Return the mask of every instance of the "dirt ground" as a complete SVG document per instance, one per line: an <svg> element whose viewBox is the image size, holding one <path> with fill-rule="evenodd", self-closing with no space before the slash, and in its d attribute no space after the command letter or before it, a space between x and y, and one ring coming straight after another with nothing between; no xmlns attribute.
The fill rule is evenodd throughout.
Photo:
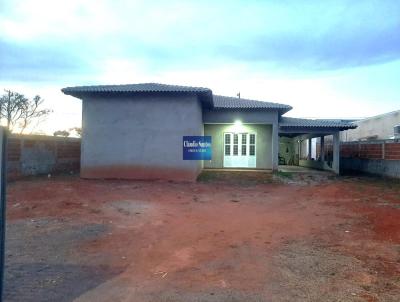
<svg viewBox="0 0 400 302"><path fill-rule="evenodd" d="M73 176L62 176L49 178L35 178L11 183L8 188L8 210L6 292L6 301L135 301L139 302L186 301L400 301L400 183L364 177L328 177L284 174L273 176L261 174L254 175L206 174L196 183L83 180Z"/></svg>

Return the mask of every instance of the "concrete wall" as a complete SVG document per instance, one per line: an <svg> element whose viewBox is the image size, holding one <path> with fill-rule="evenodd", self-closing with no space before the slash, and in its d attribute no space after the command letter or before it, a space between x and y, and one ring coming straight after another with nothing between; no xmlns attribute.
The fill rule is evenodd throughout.
<svg viewBox="0 0 400 302"><path fill-rule="evenodd" d="M388 139L393 137L394 133L393 129L395 125L400 125L400 110L392 112L365 119L355 122L359 126L355 129L352 129L341 132L341 141L346 142L361 140L369 138L376 139Z"/></svg>
<svg viewBox="0 0 400 302"><path fill-rule="evenodd" d="M341 171L346 172L360 172L390 177L396 178L400 178L400 160L390 160L374 159L352 158L348 158L342 157L340 162L341 164Z"/></svg>
<svg viewBox="0 0 400 302"><path fill-rule="evenodd" d="M189 135L203 135L202 112L201 106L196 96L192 95L146 94L139 94L129 97L87 98L83 100L83 128L81 170L81 176L85 178L160 179L185 180L195 180L202 167L202 161L183 161L182 156L182 137Z"/></svg>
<svg viewBox="0 0 400 302"><path fill-rule="evenodd" d="M240 132L256 133L256 169L272 169L272 125L250 124L244 124L240 126ZM224 138L223 136L225 132L233 132L237 131L236 126L231 124L204 124L204 135L208 135L212 136L212 161L204 161L204 168L223 168L224 144Z"/></svg>
<svg viewBox="0 0 400 302"><path fill-rule="evenodd" d="M80 162L80 139L74 138L66 138L47 136L17 135L10 135L7 144L7 171L8 179L17 179L26 176L63 172L70 173L78 173Z"/></svg>
<svg viewBox="0 0 400 302"><path fill-rule="evenodd" d="M226 123L228 124L233 123L238 120L242 121L243 123L262 124L272 124L278 125L278 120L279 116L278 112L273 110L269 111L250 110L250 109L240 111L236 110L227 110L229 109L221 110L212 110L212 111L205 109L203 112L203 123Z"/></svg>

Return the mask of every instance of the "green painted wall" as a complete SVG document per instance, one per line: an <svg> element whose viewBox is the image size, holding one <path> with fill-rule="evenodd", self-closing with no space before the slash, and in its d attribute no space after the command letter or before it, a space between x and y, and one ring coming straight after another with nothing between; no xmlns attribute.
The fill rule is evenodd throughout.
<svg viewBox="0 0 400 302"><path fill-rule="evenodd" d="M212 136L212 161L204 161L204 168L223 168L223 152L224 147L223 136L225 132L241 132L256 133L256 169L272 169L272 125L254 124L244 124L240 126L240 129L236 126L232 124L204 124L204 135L208 136Z"/></svg>

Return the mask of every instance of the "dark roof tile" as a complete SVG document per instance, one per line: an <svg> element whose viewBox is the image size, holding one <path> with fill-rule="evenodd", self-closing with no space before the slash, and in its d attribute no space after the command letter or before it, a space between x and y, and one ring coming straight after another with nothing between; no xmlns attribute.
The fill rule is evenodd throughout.
<svg viewBox="0 0 400 302"><path fill-rule="evenodd" d="M276 103L253 100L234 97L230 97L217 95L213 95L213 99L214 109L275 109L284 112L286 112L292 109L292 107L288 105Z"/></svg>
<svg viewBox="0 0 400 302"><path fill-rule="evenodd" d="M285 128L303 127L334 128L340 128L353 129L358 126L350 121L346 120L330 119L304 119L300 118L282 117L280 121L279 126Z"/></svg>
<svg viewBox="0 0 400 302"><path fill-rule="evenodd" d="M75 96L84 93L112 93L147 92L173 92L206 93L211 93L211 90L207 88L186 86L170 85L154 83L141 83L139 84L110 85L100 85L84 86L68 87L61 89L64 94Z"/></svg>
<svg viewBox="0 0 400 302"><path fill-rule="evenodd" d="M139 84L109 85L79 86L62 88L62 92L68 95L79 97L92 94L121 93L135 93L158 92L192 93L199 95L203 103L214 110L223 109L239 109L243 110L247 109L266 110L277 110L282 114L292 109L291 106L282 104L239 98L213 95L211 90L207 88L186 86L170 85L154 83L143 83Z"/></svg>

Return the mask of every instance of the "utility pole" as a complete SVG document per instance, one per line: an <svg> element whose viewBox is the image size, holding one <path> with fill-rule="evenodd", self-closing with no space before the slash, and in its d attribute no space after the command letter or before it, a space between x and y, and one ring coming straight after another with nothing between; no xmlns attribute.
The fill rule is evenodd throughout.
<svg viewBox="0 0 400 302"><path fill-rule="evenodd" d="M239 92L238 91L237 95L240 100L241 97L241 93Z"/></svg>
<svg viewBox="0 0 400 302"><path fill-rule="evenodd" d="M4 301L3 300L4 282L5 258L5 243L6 213L6 149L7 135L7 131L4 127L0 127L0 188L0 302Z"/></svg>

